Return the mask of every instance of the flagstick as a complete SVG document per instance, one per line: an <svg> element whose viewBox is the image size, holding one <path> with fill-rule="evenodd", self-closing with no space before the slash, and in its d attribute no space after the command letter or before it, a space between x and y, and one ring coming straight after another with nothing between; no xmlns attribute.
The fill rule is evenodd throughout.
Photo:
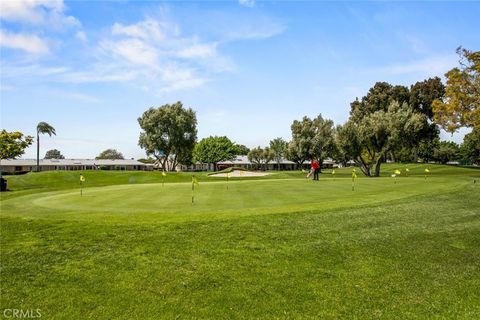
<svg viewBox="0 0 480 320"><path fill-rule="evenodd" d="M83 182L80 182L81 186L80 194L82 198L83 195Z"/></svg>
<svg viewBox="0 0 480 320"><path fill-rule="evenodd" d="M194 202L194 198L195 182L195 177L196 176L192 175L192 205Z"/></svg>
<svg viewBox="0 0 480 320"><path fill-rule="evenodd" d="M229 189L229 183L228 185L229 179L229 175L227 172L227 184L226 185L228 191Z"/></svg>

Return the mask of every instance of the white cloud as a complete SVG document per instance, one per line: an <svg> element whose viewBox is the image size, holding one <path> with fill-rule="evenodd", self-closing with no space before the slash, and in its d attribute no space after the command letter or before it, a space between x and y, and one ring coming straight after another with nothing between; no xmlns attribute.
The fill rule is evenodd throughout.
<svg viewBox="0 0 480 320"><path fill-rule="evenodd" d="M453 67L458 64L458 56L454 55L446 55L442 56L433 56L413 61L400 64L396 64L381 68L379 71L387 74L396 75L418 73L428 75L438 75L443 74L447 71Z"/></svg>
<svg viewBox="0 0 480 320"><path fill-rule="evenodd" d="M68 16L64 14L66 8L62 0L7 0L3 1L0 1L0 19L7 21L18 22L36 25L46 25L58 29L68 26L80 26L80 22L72 16Z"/></svg>
<svg viewBox="0 0 480 320"><path fill-rule="evenodd" d="M76 38L82 42L86 43L87 41L88 43L88 38L85 32L81 31L78 31L75 35Z"/></svg>
<svg viewBox="0 0 480 320"><path fill-rule="evenodd" d="M112 27L112 34L116 35L120 35L132 37L147 40L160 41L165 40L166 36L165 32L170 29L170 26L161 24L161 23L150 18L147 19L136 24L130 25L123 25L119 23L115 23ZM174 27L171 31L175 33L179 31Z"/></svg>
<svg viewBox="0 0 480 320"><path fill-rule="evenodd" d="M76 83L127 82L143 90L150 90L160 93L177 90L189 89L202 86L209 81L215 74L235 70L235 66L231 59L221 53L221 46L232 41L270 37L283 31L283 27L268 19L245 23L236 23L233 34L225 37L225 33L209 35L209 40L202 39L198 34L183 34L178 25L163 16L156 19L149 17L131 24L116 22L111 24L110 33L103 34L103 38L94 43L83 30L76 30L73 36L85 44L82 55L90 57L87 63L79 64L76 59L69 59L68 67L55 67L46 64L10 63L6 60L2 62L3 76L8 79L19 78L24 75L22 81L30 81L41 78L42 81ZM38 4L11 9L8 16L26 19L30 16L30 21L34 21L35 14L39 13L31 8L39 8ZM48 52L47 43L37 36L31 36L35 41L23 41L21 48L30 52ZM65 10L62 0L51 4L49 10L61 12ZM41 15L36 16L41 21ZM41 4L42 10L46 10ZM31 4L27 1L22 3Z"/></svg>
<svg viewBox="0 0 480 320"><path fill-rule="evenodd" d="M152 46L145 42L138 39L133 39L128 39L117 41L105 41L100 44L101 49L105 52L107 56L112 55L115 57L125 60L130 63L140 65L147 65L152 67L156 67L158 62L158 51Z"/></svg>
<svg viewBox="0 0 480 320"><path fill-rule="evenodd" d="M255 5L255 0L238 0L239 4L247 7L254 7Z"/></svg>
<svg viewBox="0 0 480 320"><path fill-rule="evenodd" d="M195 44L183 48L178 52L178 56L184 58L207 58L215 56L217 52L216 51L217 46L216 42L211 44Z"/></svg>
<svg viewBox="0 0 480 320"><path fill-rule="evenodd" d="M0 47L22 50L29 53L38 54L45 54L49 53L49 48L45 40L40 38L36 35L30 34L19 34L11 33L5 30L0 30Z"/></svg>

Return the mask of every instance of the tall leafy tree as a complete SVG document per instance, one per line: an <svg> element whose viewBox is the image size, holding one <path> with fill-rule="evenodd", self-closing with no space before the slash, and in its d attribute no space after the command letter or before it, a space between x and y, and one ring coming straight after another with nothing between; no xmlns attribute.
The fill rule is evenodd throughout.
<svg viewBox="0 0 480 320"><path fill-rule="evenodd" d="M56 132L54 127L53 127L49 124L45 122L39 122L37 126L37 171L40 171L39 161L40 153L40 134L48 134L49 136L56 135Z"/></svg>
<svg viewBox="0 0 480 320"><path fill-rule="evenodd" d="M123 154L115 149L107 149L103 151L95 158L98 159L109 159L113 160L118 159L124 159L124 158Z"/></svg>
<svg viewBox="0 0 480 320"><path fill-rule="evenodd" d="M250 149L244 145L237 144L236 146L237 148L237 155L247 155L249 153Z"/></svg>
<svg viewBox="0 0 480 320"><path fill-rule="evenodd" d="M413 110L425 114L429 120L433 120L433 115L432 104L435 99L442 99L445 93L445 87L438 76L433 78L430 78L423 81L416 82L415 84L411 86L410 91L409 103Z"/></svg>
<svg viewBox="0 0 480 320"><path fill-rule="evenodd" d="M475 128L473 131L465 135L461 149L462 154L465 159L471 162L476 164L480 164L480 129Z"/></svg>
<svg viewBox="0 0 480 320"><path fill-rule="evenodd" d="M450 141L440 141L440 142L437 147L434 151L434 160L444 164L451 161L459 160L460 156L460 150L459 146L455 143Z"/></svg>
<svg viewBox="0 0 480 320"><path fill-rule="evenodd" d="M354 160L361 170L367 176L379 176L381 165L385 160L388 153L395 148L405 140L411 141L413 136L417 136L422 127L425 116L415 112L405 103L401 106L396 102L392 102L387 111L380 110L358 119L354 117L350 117L346 124L337 128L337 139L339 147L346 156Z"/></svg>
<svg viewBox="0 0 480 320"><path fill-rule="evenodd" d="M295 120L291 126L292 135L292 139L289 145L289 150L288 155L290 156L291 160L297 162L293 159L303 160L302 162L309 159L317 159L319 163L323 163L323 160L329 156L333 156L335 149L335 130L333 120L325 119L320 115L313 119L311 119L305 116L301 121Z"/></svg>
<svg viewBox="0 0 480 320"><path fill-rule="evenodd" d="M33 136L26 136L20 132L8 132L3 128L0 133L0 159L14 159L22 155L25 149L33 143Z"/></svg>
<svg viewBox="0 0 480 320"><path fill-rule="evenodd" d="M215 172L217 169L217 163L223 161L234 160L238 152L238 147L230 139L225 136L217 137L219 136L212 136L203 139L198 143L196 144L193 150L193 161L203 163L213 164Z"/></svg>
<svg viewBox="0 0 480 320"><path fill-rule="evenodd" d="M437 148L438 148L440 141L439 137L429 140L424 140L419 143L418 151L418 155L423 161L423 162L427 163L433 160L434 158L434 153Z"/></svg>
<svg viewBox="0 0 480 320"><path fill-rule="evenodd" d="M263 163L263 149L259 146L255 148L252 148L249 152L247 156L249 161L257 166L258 169Z"/></svg>
<svg viewBox="0 0 480 320"><path fill-rule="evenodd" d="M277 163L277 168L279 171L280 167L280 163L283 158L285 158L287 151L288 143L284 140L282 138L278 137L270 141L270 149L273 153L274 155L274 159Z"/></svg>
<svg viewBox="0 0 480 320"><path fill-rule="evenodd" d="M263 167L264 170L268 169L267 168L268 163L274 159L274 152L268 147L264 148L264 149L259 146L256 148L251 149L247 156L250 162L254 164L259 168Z"/></svg>
<svg viewBox="0 0 480 320"><path fill-rule="evenodd" d="M138 120L140 126L143 131L140 133L139 146L146 150L147 156L154 156L161 164L163 170L175 170L178 163L189 164L192 159L192 152L196 142L197 136L197 120L195 112L190 108L184 108L181 102L173 104L166 104L157 108L151 108L143 113L143 114Z"/></svg>
<svg viewBox="0 0 480 320"><path fill-rule="evenodd" d="M61 153L60 151L56 149L51 149L53 150L48 150L45 155L44 159L65 159L65 158Z"/></svg>
<svg viewBox="0 0 480 320"><path fill-rule="evenodd" d="M404 86L394 86L386 82L377 82L373 87L369 89L367 95L360 100L357 99L351 103L351 110L350 115L356 118L357 120L363 117L378 111L387 111L392 102L396 101L401 105L406 102L408 103L410 98L410 93L408 88Z"/></svg>
<svg viewBox="0 0 480 320"><path fill-rule="evenodd" d="M447 81L444 99L434 99L433 104L434 121L447 131L452 133L461 127L467 127L480 128L480 51L472 51L459 47L456 52L460 55L460 67L456 67L452 69L445 74Z"/></svg>

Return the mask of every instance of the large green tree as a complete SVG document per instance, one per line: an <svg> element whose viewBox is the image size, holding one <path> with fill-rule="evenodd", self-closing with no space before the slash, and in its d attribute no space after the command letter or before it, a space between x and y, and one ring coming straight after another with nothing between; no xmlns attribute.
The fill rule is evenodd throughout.
<svg viewBox="0 0 480 320"><path fill-rule="evenodd" d="M433 101L433 106L434 120L444 129L449 132L454 132L461 127L467 127L480 128L480 51L470 51L461 47L456 50L460 57L460 67L456 67L452 69L445 74L447 81L444 99L437 99Z"/></svg>
<svg viewBox="0 0 480 320"><path fill-rule="evenodd" d="M480 164L480 129L475 128L473 131L465 135L461 149L462 154L465 159L471 162L476 164Z"/></svg>
<svg viewBox="0 0 480 320"><path fill-rule="evenodd" d="M140 126L143 131L140 133L139 144L146 152L147 156L153 156L160 161L163 170L174 171L178 163L186 164L191 163L192 157L192 152L196 142L197 136L197 120L195 112L190 108L184 108L181 102L173 104L166 104L157 108L151 108L143 113L143 114L138 120Z"/></svg>
<svg viewBox="0 0 480 320"><path fill-rule="evenodd" d="M292 139L288 147L288 155L292 161L299 163L309 159L317 159L321 164L325 158L333 156L335 151L335 130L333 120L325 119L320 115L313 119L305 116L301 121L295 120L291 126Z"/></svg>
<svg viewBox="0 0 480 320"><path fill-rule="evenodd" d="M24 154L25 149L33 143L33 136L26 136L20 132L8 132L3 128L0 133L0 159L14 159Z"/></svg>
<svg viewBox="0 0 480 320"><path fill-rule="evenodd" d="M256 148L251 149L247 156L250 162L251 162L256 165L257 168L262 168L262 166L265 171L267 168L268 163L273 160L275 155L273 151L269 147L263 148L259 146Z"/></svg>
<svg viewBox="0 0 480 320"><path fill-rule="evenodd" d="M404 86L394 86L386 82L377 82L373 87L369 89L367 95L360 100L357 99L351 103L351 108L350 115L354 117L357 120L378 111L387 111L392 102L396 101L401 105L406 102L408 103L410 98L410 93L408 88Z"/></svg>
<svg viewBox="0 0 480 320"><path fill-rule="evenodd" d="M443 164L446 164L447 162L459 160L460 158L460 147L455 142L449 141L440 141L440 142L437 147L434 151L434 160Z"/></svg>
<svg viewBox="0 0 480 320"><path fill-rule="evenodd" d="M212 136L203 139L198 143L196 144L193 150L193 161L203 163L213 164L215 172L217 169L217 163L223 161L234 160L238 152L238 147L228 137L224 136Z"/></svg>
<svg viewBox="0 0 480 320"><path fill-rule="evenodd" d="M274 159L277 163L277 168L279 171L280 167L280 163L283 158L285 158L287 151L288 143L284 140L282 138L278 137L270 141L270 149L273 153L274 155Z"/></svg>
<svg viewBox="0 0 480 320"><path fill-rule="evenodd" d="M363 117L359 119L351 116L345 125L337 127L337 138L338 146L346 157L354 160L361 170L367 176L379 176L381 165L386 159L387 154L390 152L405 140L410 141L417 135L422 128L425 116L419 113L414 112L405 102L401 107L397 101L392 102L387 111L379 110Z"/></svg>
<svg viewBox="0 0 480 320"><path fill-rule="evenodd" d="M49 124L45 122L39 122L37 126L37 166L36 171L40 171L39 161L40 153L40 134L48 134L49 136L56 135L56 132L54 127L53 127Z"/></svg>
<svg viewBox="0 0 480 320"><path fill-rule="evenodd" d="M426 115L430 121L433 119L433 113L432 104L435 99L442 99L445 93L445 87L442 83L440 77L433 77L435 78L430 78L423 81L416 82L415 84L410 87L410 91L409 104L413 109L415 111L420 112Z"/></svg>
<svg viewBox="0 0 480 320"><path fill-rule="evenodd" d="M124 159L124 158L123 154L115 149L107 149L103 151L95 158L98 159L109 159L113 160L118 159Z"/></svg>
<svg viewBox="0 0 480 320"><path fill-rule="evenodd" d="M45 155L44 159L65 159L65 158L61 153L60 151L56 149L51 149L53 150L48 150Z"/></svg>
<svg viewBox="0 0 480 320"><path fill-rule="evenodd" d="M238 144L236 145L237 149L237 155L242 155L246 156L250 150L249 148L244 145Z"/></svg>

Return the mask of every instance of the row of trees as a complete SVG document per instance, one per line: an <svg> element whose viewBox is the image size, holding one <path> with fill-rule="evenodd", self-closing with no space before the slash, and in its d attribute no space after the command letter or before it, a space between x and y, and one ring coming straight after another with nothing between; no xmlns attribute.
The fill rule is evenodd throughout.
<svg viewBox="0 0 480 320"><path fill-rule="evenodd" d="M115 149L107 149L103 151L94 159L109 159L113 160L120 159L124 159L124 158L123 154ZM56 149L51 149L53 150L48 150L45 155L44 159L64 159L66 158L62 155L60 151Z"/></svg>
<svg viewBox="0 0 480 320"><path fill-rule="evenodd" d="M138 144L147 151L147 155L157 158L164 170L174 170L178 163L189 164L193 162L210 163L216 168L218 162L232 159L239 154L247 154L250 161L259 166L265 165L274 160L278 163L283 157L300 164L309 159L316 159L321 163L327 156L342 162L354 160L366 176L379 176L381 166L387 159L417 161L419 157L427 160L444 158L439 156L447 145L439 143L439 126L451 132L463 126L475 128L471 134L467 135L464 150L471 151L462 153L474 161L478 161L478 134L480 123L480 79L480 53L459 48L460 67L453 69L446 74L447 86L437 77L418 82L411 86L394 86L385 82L377 82L363 98L357 99L350 104L350 116L345 124L336 126L332 120L324 119L321 114L315 118L304 117L301 121L296 120L291 124L292 139L288 142L278 138L271 141L269 147L238 151L240 147L226 137L210 137L203 139L197 144L196 116L194 110L183 108L181 102L147 110L138 120L142 130Z"/></svg>

